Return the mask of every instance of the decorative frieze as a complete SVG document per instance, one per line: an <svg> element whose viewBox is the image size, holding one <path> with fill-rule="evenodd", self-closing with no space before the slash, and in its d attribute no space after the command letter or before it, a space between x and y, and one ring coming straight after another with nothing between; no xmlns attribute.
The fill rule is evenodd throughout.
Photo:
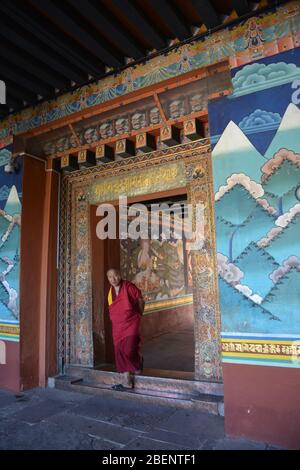
<svg viewBox="0 0 300 470"><path fill-rule="evenodd" d="M60 161L61 166L61 170L65 173L67 173L78 170L79 168L77 157L68 154L63 156Z"/></svg>
<svg viewBox="0 0 300 470"><path fill-rule="evenodd" d="M96 147L96 160L97 164L101 164L108 163L114 160L114 152L113 148L108 145L104 144L103 144Z"/></svg>
<svg viewBox="0 0 300 470"><path fill-rule="evenodd" d="M124 158L134 156L135 152L134 143L128 139L121 139L116 142L115 153L117 158L118 157Z"/></svg>
<svg viewBox="0 0 300 470"><path fill-rule="evenodd" d="M143 152L148 152L152 151L156 149L156 145L155 138L153 135L146 132L145 132L138 134L136 137L136 150L139 150Z"/></svg>
<svg viewBox="0 0 300 470"><path fill-rule="evenodd" d="M78 154L78 161L79 167L80 169L85 168L87 168L96 164L95 153L88 150L81 150Z"/></svg>
<svg viewBox="0 0 300 470"><path fill-rule="evenodd" d="M161 142L167 145L167 146L171 146L176 145L180 143L180 130L176 126L170 125L166 125L161 128L160 132L160 136Z"/></svg>

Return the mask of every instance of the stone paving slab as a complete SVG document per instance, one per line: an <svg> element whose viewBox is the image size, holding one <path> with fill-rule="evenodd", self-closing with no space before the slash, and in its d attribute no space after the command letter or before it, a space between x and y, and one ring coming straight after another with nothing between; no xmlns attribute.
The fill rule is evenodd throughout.
<svg viewBox="0 0 300 470"><path fill-rule="evenodd" d="M224 437L224 417L214 415L193 410L193 411L181 409L176 411L173 415L166 419L162 419L158 428L175 432L179 432L184 435L195 435L200 439L206 438L207 439L211 438L216 439Z"/></svg>
<svg viewBox="0 0 300 470"><path fill-rule="evenodd" d="M12 393L10 399L2 400L2 406L0 406L0 420L4 419L6 417L24 409L28 406L29 403L31 403L30 398L26 395L18 397L17 397L13 394Z"/></svg>
<svg viewBox="0 0 300 470"><path fill-rule="evenodd" d="M137 403L125 400L97 396L91 398L86 402L75 407L70 410L69 413L87 417L112 423L138 430L146 432L149 428L154 425L163 418L169 418L176 410L171 407L159 406Z"/></svg>
<svg viewBox="0 0 300 470"><path fill-rule="evenodd" d="M75 429L79 429L81 433L82 433L113 442L119 445L125 445L135 438L140 435L140 433L131 429L125 428L114 424L101 422L90 418L63 413L50 417L47 421L50 423L56 424L60 429L67 433Z"/></svg>
<svg viewBox="0 0 300 470"><path fill-rule="evenodd" d="M169 431L163 430L159 428L154 428L147 433L147 437L158 440L168 443L177 444L183 446L187 449L194 449L196 450L201 448L203 443L198 437L194 436L183 435L182 433L178 432Z"/></svg>
<svg viewBox="0 0 300 470"><path fill-rule="evenodd" d="M0 391L0 450L10 450L19 449L36 450L41 449L48 450L154 450L196 450L200 449L229 450L252 450L273 449L271 445L244 440L224 437L224 419L220 416L211 415L200 411L179 409L172 407L130 401L108 396L92 396L85 394L53 389L42 389L38 388L18 395L8 392Z"/></svg>
<svg viewBox="0 0 300 470"><path fill-rule="evenodd" d="M16 402L16 397L12 393L0 390L0 409Z"/></svg>
<svg viewBox="0 0 300 470"><path fill-rule="evenodd" d="M70 391L67 393L63 390L52 388L36 388L25 392L27 396L32 400L43 400L47 399L66 402L66 403L77 404L84 403L90 399L90 395L74 392Z"/></svg>
<svg viewBox="0 0 300 470"><path fill-rule="evenodd" d="M18 427L14 433L9 435L1 435L0 442L0 449L26 450L74 450L83 449L92 450L92 438L79 432L76 429L67 433L56 426L47 422L43 422L29 428L23 423L23 428Z"/></svg>
<svg viewBox="0 0 300 470"><path fill-rule="evenodd" d="M69 408L70 404L54 400L44 400L39 403L31 404L25 408L20 411L18 411L11 416L13 419L20 420L27 423L37 423L55 414L60 413L65 410Z"/></svg>
<svg viewBox="0 0 300 470"><path fill-rule="evenodd" d="M226 438L225 437L224 439L217 441L213 447L211 448L214 450L265 450L266 448L266 444L264 443L260 443L242 439Z"/></svg>
<svg viewBox="0 0 300 470"><path fill-rule="evenodd" d="M177 444L165 442L148 438L143 436L135 440L127 446L124 447L124 450L167 450L165 451L172 450L182 450L180 451L186 450L186 447Z"/></svg>

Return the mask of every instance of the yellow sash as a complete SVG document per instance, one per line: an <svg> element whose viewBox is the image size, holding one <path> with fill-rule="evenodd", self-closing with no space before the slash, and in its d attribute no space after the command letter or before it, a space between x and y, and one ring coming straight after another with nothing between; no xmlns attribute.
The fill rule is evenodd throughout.
<svg viewBox="0 0 300 470"><path fill-rule="evenodd" d="M111 287L108 294L108 303L109 307L113 302L112 295L112 287Z"/></svg>

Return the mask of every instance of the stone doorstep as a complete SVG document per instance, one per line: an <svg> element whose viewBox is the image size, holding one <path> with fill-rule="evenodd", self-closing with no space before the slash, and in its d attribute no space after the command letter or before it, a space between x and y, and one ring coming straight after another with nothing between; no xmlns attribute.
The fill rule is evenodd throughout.
<svg viewBox="0 0 300 470"><path fill-rule="evenodd" d="M172 406L177 408L196 409L218 415L223 403L222 397L205 394L194 394L173 393L171 396L170 392L162 390L134 390L120 392L111 389L111 384L102 384L91 382L84 380L80 377L62 376L55 377L55 384L56 388L95 395L109 395L119 399L131 399L146 403L154 403L158 405L163 405Z"/></svg>
<svg viewBox="0 0 300 470"><path fill-rule="evenodd" d="M224 395L222 383L181 379L158 377L143 375L135 377L135 388L137 391L142 390L146 391L153 390L168 392L172 394L193 394L197 395L202 394L218 396L222 399ZM102 371L84 367L76 366L68 366L66 369L66 374L70 376L74 376L96 385L112 387L111 386L120 382L120 377L118 373L114 372Z"/></svg>

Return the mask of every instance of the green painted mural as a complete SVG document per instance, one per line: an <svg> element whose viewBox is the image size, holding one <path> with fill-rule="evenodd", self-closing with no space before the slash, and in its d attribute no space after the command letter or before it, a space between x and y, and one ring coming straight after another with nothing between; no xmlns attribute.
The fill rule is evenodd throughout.
<svg viewBox="0 0 300 470"><path fill-rule="evenodd" d="M268 363L291 367L299 367L300 311L300 143L300 98L296 93L300 88L300 49L298 48L232 71L235 88L232 96L211 102L209 106L209 116L213 144L213 166L220 298L224 360L230 362ZM269 341L275 348L275 352L270 353ZM283 348L294 348L287 354ZM254 346L252 352L248 345ZM264 353L263 344L267 345Z"/></svg>
<svg viewBox="0 0 300 470"><path fill-rule="evenodd" d="M18 333L19 329L19 278L20 256L20 236L21 214L21 205L22 171L20 167L17 172L11 173L5 172L4 168L9 162L11 155L11 147L0 150L0 339L11 341L17 341L19 337Z"/></svg>

